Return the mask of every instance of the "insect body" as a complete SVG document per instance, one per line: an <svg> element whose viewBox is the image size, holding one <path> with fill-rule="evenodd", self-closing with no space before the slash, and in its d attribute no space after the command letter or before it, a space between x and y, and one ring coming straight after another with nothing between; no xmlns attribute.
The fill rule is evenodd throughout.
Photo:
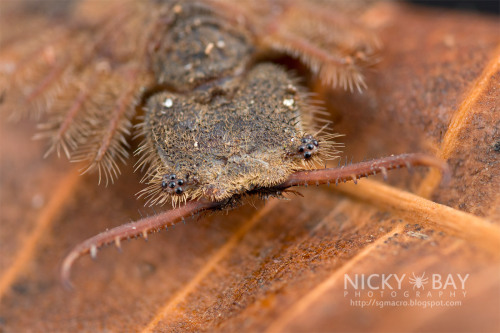
<svg viewBox="0 0 500 333"><path fill-rule="evenodd" d="M188 1L145 4L133 1L116 3L120 11L117 19L108 21L108 16L87 18L84 11L71 29L60 31L62 42L71 36L74 47L86 45L82 53L68 53L58 40L26 56L27 62L35 62L46 75L37 83L32 84L33 74L18 64L8 71L8 98L20 93L30 103L58 87L44 110L49 115L42 136L49 137L52 151L64 151L72 160L87 161L86 171L96 169L108 180L113 180L119 173L116 161L128 158L126 135L130 132L132 115L138 115L137 134L144 140L137 152L139 159L137 168L145 171L143 181L148 185L140 194L151 204L182 204L179 208L107 231L80 244L65 259L62 271L63 281L68 284L71 265L83 253L95 255L99 247L113 242L118 246L123 239L156 231L184 217L205 210L235 207L245 195L279 196L291 186L353 180L393 168L414 165L432 165L445 169L442 163L424 155L405 155L356 164L345 168L313 170L338 155L336 138L316 116L321 112L286 69L272 62L275 53L280 52L300 59L327 85L361 89L364 85L362 68L368 64L376 49L376 39L355 22L338 17L333 10L329 16L304 2L269 2L263 8L244 1L246 13L233 3ZM64 87L58 82L64 78L68 83ZM37 58L38 52L45 52L41 60ZM325 28L332 34L324 35Z"/></svg>
<svg viewBox="0 0 500 333"><path fill-rule="evenodd" d="M146 138L143 148L145 159L152 167L149 172L151 185L145 193L152 198L152 203L162 203L168 198L183 200L205 197L217 201L260 188L268 188L283 182L293 171L302 169L316 161L322 156L333 153L330 148L333 143L326 140L324 135L311 134L311 126L304 122L301 114L307 106L297 87L284 70L272 64L258 64L242 77L227 81L223 86L217 85L207 90L196 90L188 94L159 93L150 99L147 105L147 112L142 129Z"/></svg>
<svg viewBox="0 0 500 333"><path fill-rule="evenodd" d="M135 115L140 119L138 135L146 140L138 152L141 156L141 168L151 166L144 181L151 185L161 185L164 176L177 170L187 176L187 168L194 169L184 159L203 151L211 155L248 155L254 158L271 146L249 147L248 129L256 125L253 135L267 127L265 136L253 140L265 139L275 147L282 146L279 152L274 148L269 153L285 163L278 178L261 184L266 186L282 181L297 163L301 169L300 154L309 161L320 162L319 156L328 157L335 153L335 147L327 144L333 137L323 135L323 144L310 151L311 156L289 151L301 147L296 140L292 148L289 140L324 133L315 116L319 109L312 106L307 95L285 68L270 64L279 52L301 60L329 86L362 87L364 83L362 69L369 64L376 50L376 37L354 21L339 18L335 6L325 15L323 8L300 1L253 2L193 1L129 1L107 2L96 7L93 1L83 1L70 6L59 21L66 24L53 24L38 40L6 46L0 57L0 78L7 88L5 99L8 105L16 105L15 115L23 114L18 105L42 118L38 138L49 138L48 152L63 152L70 160L88 163L83 171L99 171L100 181L113 182L119 175L119 163L130 156L128 138ZM231 194L219 187L227 195L215 194L203 185L214 180L205 175L198 177L199 191L190 191L195 187L184 187L181 195L184 199L205 196L220 199ZM165 202L170 192L161 190L160 199L151 197L151 202ZM219 122L218 127L201 129L199 125ZM232 135L242 136L235 141L227 138ZM213 138L202 137L212 131ZM185 135L191 136L187 145ZM146 194L153 194L151 187Z"/></svg>
<svg viewBox="0 0 500 333"><path fill-rule="evenodd" d="M142 155L141 164L150 165L146 177L149 187L142 193L153 203L162 203L172 198L174 203L191 199L206 198L212 201L220 201L264 188L267 194L269 188L284 181L292 172L323 163L323 158L334 157L336 143L332 141L334 134L326 135L315 125L313 117L317 109L311 105L303 90L285 69L262 59L256 61L256 50L252 43L250 32L237 25L229 25L229 19L200 3L176 4L168 10L164 20L171 23L156 31L150 57L159 92L149 98L144 105L146 112L144 121L140 126L144 142L139 150Z"/></svg>

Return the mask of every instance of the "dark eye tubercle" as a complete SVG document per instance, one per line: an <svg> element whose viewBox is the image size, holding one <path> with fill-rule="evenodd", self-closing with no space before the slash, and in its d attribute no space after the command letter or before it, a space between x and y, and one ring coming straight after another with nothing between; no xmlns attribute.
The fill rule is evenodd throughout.
<svg viewBox="0 0 500 333"><path fill-rule="evenodd" d="M162 184L161 185L163 189L164 190L172 194L175 194L180 195L184 193L184 189L181 186L185 184L185 180L181 178L176 178L178 177L174 174L167 174L163 176Z"/></svg>
<svg viewBox="0 0 500 333"><path fill-rule="evenodd" d="M302 143L297 149L297 153L295 154L300 154L305 159L310 159L317 150L319 147L319 142L311 135L306 135L301 139L301 143Z"/></svg>

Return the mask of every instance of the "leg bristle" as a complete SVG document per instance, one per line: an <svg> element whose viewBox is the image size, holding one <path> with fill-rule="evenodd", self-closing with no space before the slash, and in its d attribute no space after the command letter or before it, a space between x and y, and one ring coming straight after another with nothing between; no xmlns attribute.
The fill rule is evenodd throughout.
<svg viewBox="0 0 500 333"><path fill-rule="evenodd" d="M121 252L122 248L121 250L121 242L119 237L115 237L115 240L114 240L116 248Z"/></svg>
<svg viewBox="0 0 500 333"><path fill-rule="evenodd" d="M297 172L289 176L288 180L274 188L279 189L283 189L309 182L317 182L321 184L326 184L334 179L337 186L340 180L344 182L358 179L368 175L370 173L375 175L380 172L387 180L387 170L396 166L405 167L408 163L412 166L422 166L435 167L441 170L443 177L443 182L447 182L450 177L450 171L448 165L443 161L431 156L416 153L414 154L405 154L396 156L392 156L371 161L358 163L347 166L343 166L339 168L321 169L310 171L303 171Z"/></svg>
<svg viewBox="0 0 500 333"><path fill-rule="evenodd" d="M381 167L380 170L383 176L385 182L386 181L388 180L387 168L383 167Z"/></svg>
<svg viewBox="0 0 500 333"><path fill-rule="evenodd" d="M96 259L97 255L97 246L95 245L91 245L90 250L90 255L92 259Z"/></svg>
<svg viewBox="0 0 500 333"><path fill-rule="evenodd" d="M61 269L61 280L64 286L71 289L70 274L73 263L80 257L85 254L90 253L92 259L96 257L98 249L105 245L114 243L120 249L120 241L125 239L130 240L131 237L136 237L142 234L146 238L148 230L160 229L164 227L166 228L169 224L173 226L180 221L182 217L196 214L208 209L212 209L220 205L220 203L207 201L191 201L178 208L167 211L151 217L143 218L138 221L121 225L90 238L76 246L66 257L63 262Z"/></svg>

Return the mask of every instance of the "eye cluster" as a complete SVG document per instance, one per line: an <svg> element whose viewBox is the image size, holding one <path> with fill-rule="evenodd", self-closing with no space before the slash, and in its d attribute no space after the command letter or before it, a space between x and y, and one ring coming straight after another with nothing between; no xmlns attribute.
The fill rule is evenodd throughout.
<svg viewBox="0 0 500 333"><path fill-rule="evenodd" d="M161 185L163 189L168 191L172 194L175 194L180 195L184 193L185 189L183 186L187 185L187 181L186 180L182 178L178 178L175 174L165 174L167 175L163 175L162 185Z"/></svg>
<svg viewBox="0 0 500 333"><path fill-rule="evenodd" d="M310 159L317 150L319 147L319 142L311 135L306 135L301 141L302 145L301 145L297 148L298 153L302 154L305 159Z"/></svg>

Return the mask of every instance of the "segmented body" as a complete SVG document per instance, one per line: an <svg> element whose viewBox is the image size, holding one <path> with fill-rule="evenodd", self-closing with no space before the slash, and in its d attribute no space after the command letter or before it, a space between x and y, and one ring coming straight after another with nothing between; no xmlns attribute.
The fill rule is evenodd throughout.
<svg viewBox="0 0 500 333"><path fill-rule="evenodd" d="M434 158L420 154L400 155L352 165L345 168L318 169L326 160L338 157L336 134L329 132L328 123L320 120L321 109L315 106L306 90L282 63L276 61L278 55L299 60L329 88L360 89L365 86L362 69L372 63L377 47L377 39L350 14L361 9L347 3L306 1L150 1L119 0L96 4L92 1L76 2L66 8L42 30L47 33L19 44L12 39L1 41L0 78L7 88L4 95L6 110L35 110L35 114L43 119L38 137L49 138L49 152L65 153L71 160L86 162L83 172L99 170L100 180L111 182L119 176L119 162L125 162L130 154L129 138L135 121L137 134L143 141L135 153L140 156L136 167L144 173L143 181L148 185L140 194L149 204L184 203L181 207L108 230L77 245L64 260L61 273L63 282L68 286L71 267L75 260L85 253L95 256L99 247L133 237L144 236L176 223L187 216L205 211L235 207L245 195L279 196L290 187L353 180L396 168L414 165L436 166L447 173L447 165ZM29 28L16 37L29 36L33 27Z"/></svg>
<svg viewBox="0 0 500 333"><path fill-rule="evenodd" d="M134 119L138 119L137 133L144 141L135 154L140 154L138 168L146 172L143 181L148 185L142 194L149 204L184 201L199 198L221 201L250 191L259 192L282 182L293 172L320 165L337 154L335 136L318 119L319 108L313 106L307 93L285 67L272 63L276 53L283 53L301 60L328 85L360 88L364 85L362 72L376 49L376 40L370 32L352 20L339 16L332 6L326 8L331 16L325 16L321 7L301 1L240 2L206 1L162 1L158 2L124 1L110 2L100 7L85 1L70 6L57 17L61 24L50 25L50 35L40 43L26 43L19 50L15 43L2 54L3 79L7 82L6 104L22 102L38 106L25 108L40 113L43 120L38 138L49 138L49 152L64 152L71 160L86 162L83 172L98 170L100 181L113 182L119 175L119 163L126 161L130 154L128 139Z"/></svg>

